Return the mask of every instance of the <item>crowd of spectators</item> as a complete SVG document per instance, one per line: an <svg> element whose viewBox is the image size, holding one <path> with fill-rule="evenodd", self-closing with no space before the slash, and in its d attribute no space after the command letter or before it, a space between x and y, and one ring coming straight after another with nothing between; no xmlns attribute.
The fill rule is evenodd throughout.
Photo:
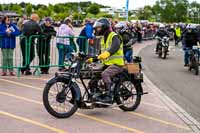
<svg viewBox="0 0 200 133"><path fill-rule="evenodd" d="M30 64L34 60L35 56L35 43L37 40L36 51L39 58L39 62L40 68L42 74L49 74L50 54L50 44L52 36L56 36L56 44L58 51L58 59L59 71L64 70L64 62L70 60L70 55L73 51L77 51L77 47L75 45L76 42L80 51L85 52L87 49L86 45L86 41L90 42L89 43L89 53L94 53L94 48L92 46L98 38L95 36L94 32L93 25L96 19L86 19L83 27L79 35L86 38L79 38L75 40L72 38L66 38L66 36L75 36L75 32L73 27L73 23L72 16L66 17L59 26L56 31L53 25L55 22L50 17L46 17L39 21L39 18L37 14L32 14L28 20L26 16L21 17L18 22L17 26L11 22L9 17L7 15L0 19L0 46L2 55L2 65L6 66L3 70L2 76L7 76L7 67L11 75L14 76L15 74L12 67L13 65L13 51L16 46L16 36L21 35L26 36L20 39L20 46L23 59L22 64L21 73L27 75L31 75ZM120 23L124 23L126 26L126 31L130 33L137 41L139 43L146 39L153 39L154 36L159 27L159 23L155 23L139 22L140 21L132 22L120 22L116 20L109 19L111 25L112 31L116 31L115 26ZM172 39L175 39L175 46L182 35L180 34L183 33L186 26L186 24L165 24L165 28L170 34ZM36 39L35 37L29 38L33 35L39 35L40 37ZM198 26L197 29L198 31L200 29ZM27 41L29 45L27 45Z"/></svg>

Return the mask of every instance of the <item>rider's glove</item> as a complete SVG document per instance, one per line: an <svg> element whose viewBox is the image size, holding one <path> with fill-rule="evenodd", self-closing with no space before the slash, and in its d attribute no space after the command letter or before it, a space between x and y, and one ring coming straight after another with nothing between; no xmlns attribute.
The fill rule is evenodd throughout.
<svg viewBox="0 0 200 133"><path fill-rule="evenodd" d="M104 52L98 56L98 59L101 60L107 59L110 55L111 54L107 51Z"/></svg>
<svg viewBox="0 0 200 133"><path fill-rule="evenodd" d="M93 58L89 58L89 60L88 58L86 62L91 63L93 62Z"/></svg>

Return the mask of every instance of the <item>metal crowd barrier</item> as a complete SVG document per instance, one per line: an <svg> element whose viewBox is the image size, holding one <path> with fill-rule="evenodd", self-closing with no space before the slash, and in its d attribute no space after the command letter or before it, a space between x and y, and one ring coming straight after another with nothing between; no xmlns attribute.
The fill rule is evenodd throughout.
<svg viewBox="0 0 200 133"><path fill-rule="evenodd" d="M3 66L3 58L5 58L2 54L2 48L0 51L0 69L17 69L17 75L19 78L21 70L28 68L26 67L34 68L36 74L40 74L40 70L46 68L48 69L54 67L64 67L69 65L69 62L65 62L65 60L67 52L65 50L64 52L61 65L60 63L59 65L59 50L58 45L56 42L57 39L68 41L70 45L72 48L73 52L84 52L92 56L99 54L100 38L96 38L93 45L89 45L86 37L77 36L79 37L69 36L59 37L59 36L51 38L50 38L48 42L48 36L40 35L33 35L29 37L21 35L16 38L16 48L14 48L13 55L13 64L8 66ZM155 33L154 32L149 30L149 31L144 32L143 40L147 40L152 39ZM0 44L1 46L3 36L0 36Z"/></svg>
<svg viewBox="0 0 200 133"><path fill-rule="evenodd" d="M21 49L20 40L24 39L26 45L27 44L28 44L27 40L28 41L26 36L21 35L16 37L16 46L17 47L13 48L13 55L7 55L11 53L8 53L3 55L3 49L11 49L9 48L0 48L1 49L0 52L0 69L17 69L17 75L20 76L20 69L23 68L23 61L22 63L23 59L22 59L23 57L21 52L20 52L22 48ZM3 39L3 36L0 36L0 46L1 46L3 42L2 43ZM8 47L10 44L11 46L11 42L6 42ZM9 62L13 62L10 64L4 63L9 61L8 60L11 60ZM28 55L27 52L26 52L24 56L27 56ZM25 47L26 51L28 51L27 47ZM8 65L3 65L3 64L7 64ZM10 58L8 59L8 56ZM25 63L26 65L26 60Z"/></svg>
<svg viewBox="0 0 200 133"><path fill-rule="evenodd" d="M149 29L145 30L143 36L143 40L152 40L154 38L155 32L156 31L151 30L147 30Z"/></svg>
<svg viewBox="0 0 200 133"><path fill-rule="evenodd" d="M33 71L37 74L40 74L40 70L44 69L48 69L54 67L62 67L69 66L69 58L67 61L67 55L71 55L68 53L77 52L83 52L88 53L88 42L86 38L87 37L78 36L80 37L70 36L59 36L52 38L49 42L47 36L42 36L34 35L29 38L29 42L33 41L34 39L35 45L34 50L35 55L37 55L33 60L30 65L31 68L35 68L35 71ZM69 42L68 43L70 46L70 52L68 48L66 48L64 44L59 44L58 45L57 40L60 39L65 42ZM59 63L59 60L61 60L61 63ZM61 59L60 57L61 54Z"/></svg>
<svg viewBox="0 0 200 133"><path fill-rule="evenodd" d="M64 48L63 55L63 63L61 66L58 61L59 59L59 55L58 46L56 42L57 39L63 39L69 41L69 43L71 47L73 52L79 52L79 51L83 52L88 53L89 48L88 47L88 40L84 37L78 36L80 37L69 36L59 37L54 37L49 39L48 36L40 35L33 35L29 37L25 36L18 36L16 40L16 48L14 49L13 56L13 62L12 66L3 66L3 61L2 48L0 51L0 69L10 68L15 69L17 69L17 76L20 77L20 74L21 70L25 69L28 67L36 69L34 70L35 74L40 74L40 70L46 68L57 67L61 67L68 66L69 62L65 63L66 54L67 50L66 52ZM2 37L0 35L0 46L2 42Z"/></svg>

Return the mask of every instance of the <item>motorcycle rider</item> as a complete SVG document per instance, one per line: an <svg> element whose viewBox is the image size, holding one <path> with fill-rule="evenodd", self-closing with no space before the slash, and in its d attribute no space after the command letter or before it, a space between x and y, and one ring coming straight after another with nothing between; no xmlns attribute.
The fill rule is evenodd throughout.
<svg viewBox="0 0 200 133"><path fill-rule="evenodd" d="M120 36L121 40L123 43L124 56L127 62L130 63L133 61L133 56L132 58L133 53L133 49L132 46L135 42L135 41L132 36L128 31L127 33L127 26L123 23L117 23L119 24L115 25L116 33Z"/></svg>
<svg viewBox="0 0 200 133"><path fill-rule="evenodd" d="M189 64L189 50L191 50L193 46L196 46L199 41L200 43L200 38L196 29L196 26L194 25L189 25L191 24L187 25L186 30L182 36L182 40L184 53L184 65L186 68Z"/></svg>
<svg viewBox="0 0 200 133"><path fill-rule="evenodd" d="M175 46L179 45L178 44L182 33L180 24L176 24L175 31L174 40L175 38Z"/></svg>
<svg viewBox="0 0 200 133"><path fill-rule="evenodd" d="M124 63L123 54L123 44L119 36L115 33L111 31L111 25L107 18L102 18L98 20L97 20L94 25L95 33L96 36L102 36L101 41L101 53L98 57L98 60L101 60L103 65L104 70L101 75L102 77L102 79L105 85L106 93L104 97L98 97L98 101L106 103L112 103L112 99L113 95L111 91L112 83L111 78L117 74L122 72L123 70ZM90 58L89 60L88 58L88 62L92 62L94 58Z"/></svg>
<svg viewBox="0 0 200 133"><path fill-rule="evenodd" d="M170 36L166 30L165 29L165 25L163 24L161 24L158 31L156 32L155 37L157 36L161 38L161 39L166 36L169 37L170 37ZM156 54L158 54L158 49L160 44L161 46L161 44L160 40L157 44L156 49Z"/></svg>

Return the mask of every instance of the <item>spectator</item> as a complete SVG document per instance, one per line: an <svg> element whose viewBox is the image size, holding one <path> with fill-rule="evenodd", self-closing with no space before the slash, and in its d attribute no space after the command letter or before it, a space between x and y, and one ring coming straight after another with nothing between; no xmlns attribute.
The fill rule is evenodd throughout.
<svg viewBox="0 0 200 133"><path fill-rule="evenodd" d="M86 37L86 39L80 38L77 39L77 42L79 46L80 52L86 52L86 47L88 38L89 39L93 39L94 35L93 37L93 23L88 19L86 19L85 22L85 26L81 32L79 36Z"/></svg>
<svg viewBox="0 0 200 133"><path fill-rule="evenodd" d="M53 27L52 24L53 20L49 17L46 17L43 24L41 24L42 35L39 39L38 41L39 43L37 45L37 51L39 58L39 65L41 66L40 69L42 74L48 74L49 69L48 65L50 64L50 44L51 38L52 36L56 36L56 32Z"/></svg>
<svg viewBox="0 0 200 133"><path fill-rule="evenodd" d="M27 21L28 21L26 16L25 15L21 17L17 23L17 25L20 31L22 31L24 23Z"/></svg>
<svg viewBox="0 0 200 133"><path fill-rule="evenodd" d="M69 41L70 39L70 44L71 48L75 51L77 51L77 49L76 45L74 41L74 38L70 38ZM72 20L73 16L71 15L65 19L69 19L68 27L69 26L73 31L73 23L72 25L73 21L73 18Z"/></svg>
<svg viewBox="0 0 200 133"><path fill-rule="evenodd" d="M2 50L3 68L4 66L2 76L6 76L7 74L7 68L9 71L11 76L15 76L14 72L13 71L13 53L14 49L16 46L16 36L20 34L20 32L18 28L13 24L10 22L10 18L7 16L5 16L2 21L2 24L0 24L0 35L2 36L0 44L1 52Z"/></svg>
<svg viewBox="0 0 200 133"><path fill-rule="evenodd" d="M142 41L142 31L141 26L137 21L135 29L137 36L137 40L140 44Z"/></svg>
<svg viewBox="0 0 200 133"><path fill-rule="evenodd" d="M23 68L21 70L22 74L29 75L31 75L32 74L30 70L30 64L33 60L35 55L34 56L35 51L34 46L35 38L32 38L30 41L30 36L38 34L41 32L41 29L38 23L37 22L39 18L37 14L32 14L30 20L24 23L24 25L22 29L22 32L24 36L26 36L26 39L25 38L22 38L20 44L21 44L21 48L23 59ZM27 42L30 43L29 48L26 42L26 41L27 38Z"/></svg>
<svg viewBox="0 0 200 133"><path fill-rule="evenodd" d="M70 55L73 51L72 47L70 46L70 42L69 38L65 38L65 37L74 36L75 34L72 28L70 27L72 22L71 23L71 19L67 18L64 21L63 25L62 23L58 30L57 34L57 38L56 43L57 41L57 46L59 54L59 71L63 71L65 69L64 64L65 57L67 54L68 61L70 57Z"/></svg>
<svg viewBox="0 0 200 133"><path fill-rule="evenodd" d="M187 30L183 33L182 37L183 41L182 40L183 45L184 55L184 65L185 67L189 66L189 51L194 47L192 46L197 46L200 41L200 38L196 29L196 26L195 25L191 25L189 24L186 29Z"/></svg>
<svg viewBox="0 0 200 133"><path fill-rule="evenodd" d="M3 19L0 15L0 24L2 24L2 19Z"/></svg>
<svg viewBox="0 0 200 133"><path fill-rule="evenodd" d="M175 40L175 46L177 46L180 39L182 33L181 28L182 27L178 24L177 24L174 30L175 30L174 38Z"/></svg>

